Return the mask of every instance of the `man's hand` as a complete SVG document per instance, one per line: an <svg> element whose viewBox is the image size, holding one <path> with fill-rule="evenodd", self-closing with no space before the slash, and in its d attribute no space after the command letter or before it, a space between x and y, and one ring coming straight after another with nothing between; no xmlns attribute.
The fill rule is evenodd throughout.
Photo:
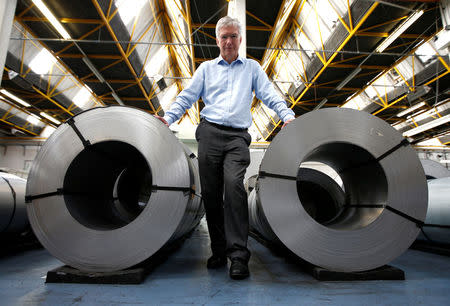
<svg viewBox="0 0 450 306"><path fill-rule="evenodd" d="M290 119L285 122L284 123L282 127L283 128L288 124L294 120L295 119Z"/></svg>
<svg viewBox="0 0 450 306"><path fill-rule="evenodd" d="M162 117L157 115L154 115L154 117L155 117L165 124L168 128L169 126L169 125L167 121Z"/></svg>

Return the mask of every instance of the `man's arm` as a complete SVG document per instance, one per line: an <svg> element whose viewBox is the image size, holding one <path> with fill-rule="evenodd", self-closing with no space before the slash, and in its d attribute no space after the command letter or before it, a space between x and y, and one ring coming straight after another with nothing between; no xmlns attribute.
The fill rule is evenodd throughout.
<svg viewBox="0 0 450 306"><path fill-rule="evenodd" d="M166 111L164 117L162 117L155 115L155 117L168 126L179 119L200 97L203 93L204 79L204 72L203 65L200 65L194 74L188 87L181 91L176 98L175 102L173 102L169 110Z"/></svg>
<svg viewBox="0 0 450 306"><path fill-rule="evenodd" d="M255 91L256 97L262 101L266 105L277 113L278 117L284 122L283 128L287 124L295 119L295 115L292 109L288 108L285 101L283 100L275 90L272 83L269 80L265 72L257 62L254 62L254 71L253 87Z"/></svg>

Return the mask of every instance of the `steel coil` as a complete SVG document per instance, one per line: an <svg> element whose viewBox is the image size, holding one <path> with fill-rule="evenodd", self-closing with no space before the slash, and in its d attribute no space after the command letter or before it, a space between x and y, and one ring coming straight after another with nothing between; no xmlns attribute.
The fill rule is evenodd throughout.
<svg viewBox="0 0 450 306"><path fill-rule="evenodd" d="M25 196L26 180L14 175L3 172L0 172L0 233L20 233L26 230L28 225L29 225L26 211Z"/></svg>
<svg viewBox="0 0 450 306"><path fill-rule="evenodd" d="M257 186L260 209L265 218L270 229L285 246L298 256L313 264L330 270L347 272L370 270L387 264L406 250L416 238L419 232L416 222L424 222L427 208L427 186L424 172L416 153L397 131L384 121L367 113L349 109L329 108L308 113L292 122L275 137L265 154L261 164ZM346 198L346 207L333 218L332 222L319 222L308 214L298 196L296 178L298 169L301 164L308 161L324 163L334 169L342 177Z"/></svg>
<svg viewBox="0 0 450 306"><path fill-rule="evenodd" d="M435 161L423 159L420 159L422 165L427 179L435 179L439 178L450 177L450 171L442 165L439 163Z"/></svg>
<svg viewBox="0 0 450 306"><path fill-rule="evenodd" d="M428 241L433 243L450 244L450 177L446 177L430 180L428 182L428 192L429 196L427 213L423 230L426 236L420 235L417 239Z"/></svg>
<svg viewBox="0 0 450 306"><path fill-rule="evenodd" d="M30 223L42 245L54 256L69 266L85 271L97 271L106 272L124 269L140 263L186 234L196 226L203 214L200 198L200 186L195 156L186 150L167 127L148 113L130 107L110 107L94 109L81 113L59 127L47 140L38 154L30 171L26 192L29 202L27 209Z"/></svg>

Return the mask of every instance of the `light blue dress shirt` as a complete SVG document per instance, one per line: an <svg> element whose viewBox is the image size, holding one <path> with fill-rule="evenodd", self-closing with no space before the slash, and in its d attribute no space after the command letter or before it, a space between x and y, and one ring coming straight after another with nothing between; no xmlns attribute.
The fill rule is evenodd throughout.
<svg viewBox="0 0 450 306"><path fill-rule="evenodd" d="M286 102L280 97L269 80L266 74L258 63L251 59L239 57L230 64L220 56L216 59L204 62L199 66L194 75L189 86L179 93L169 110L165 112L164 118L170 124L178 120L201 96L205 105L200 114L204 118L210 122L226 126L237 128L247 128L251 126L252 122L251 108L252 98L252 92L254 91L257 98L263 101L263 103L276 112L280 119L284 121L295 118L294 113L291 109L286 106Z"/></svg>

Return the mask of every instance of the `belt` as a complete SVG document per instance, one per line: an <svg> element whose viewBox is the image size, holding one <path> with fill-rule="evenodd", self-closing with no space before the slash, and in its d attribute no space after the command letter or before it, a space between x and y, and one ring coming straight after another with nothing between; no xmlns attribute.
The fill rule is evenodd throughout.
<svg viewBox="0 0 450 306"><path fill-rule="evenodd" d="M247 132L247 128L236 128L228 126L226 126L210 122L203 118L200 120L203 121L210 125L211 125L221 130L227 131L242 132Z"/></svg>

